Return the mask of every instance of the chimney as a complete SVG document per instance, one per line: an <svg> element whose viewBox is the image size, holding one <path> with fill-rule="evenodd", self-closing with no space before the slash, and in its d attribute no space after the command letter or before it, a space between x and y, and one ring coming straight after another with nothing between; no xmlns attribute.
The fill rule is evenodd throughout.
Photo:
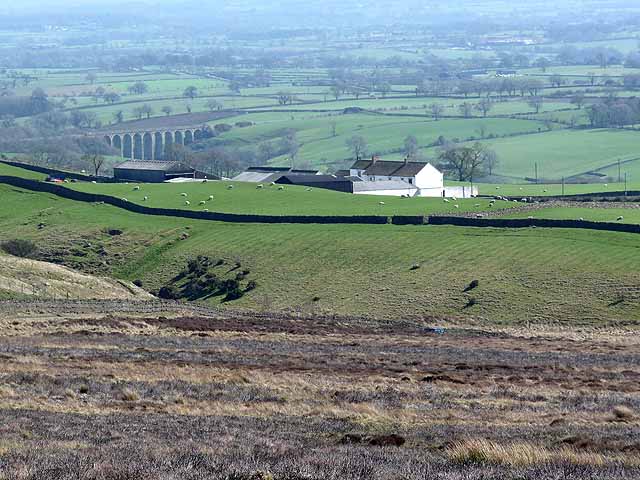
<svg viewBox="0 0 640 480"><path fill-rule="evenodd" d="M409 160L409 158L407 155L404 159L404 165L407 165Z"/></svg>
<svg viewBox="0 0 640 480"><path fill-rule="evenodd" d="M371 159L373 165L374 164L378 161L379 158L377 156L373 155Z"/></svg>

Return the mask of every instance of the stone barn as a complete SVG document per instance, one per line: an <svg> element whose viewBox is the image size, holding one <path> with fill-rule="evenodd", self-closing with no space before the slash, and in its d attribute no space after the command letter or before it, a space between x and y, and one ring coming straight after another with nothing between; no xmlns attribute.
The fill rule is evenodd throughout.
<svg viewBox="0 0 640 480"><path fill-rule="evenodd" d="M133 161L126 161L114 167L114 178L118 181L130 181L148 183L159 183L176 178L194 178L196 173L195 169L181 162L159 161Z"/></svg>

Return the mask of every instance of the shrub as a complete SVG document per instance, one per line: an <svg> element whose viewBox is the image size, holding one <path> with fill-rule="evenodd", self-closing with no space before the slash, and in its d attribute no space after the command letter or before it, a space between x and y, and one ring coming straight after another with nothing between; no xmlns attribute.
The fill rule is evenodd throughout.
<svg viewBox="0 0 640 480"><path fill-rule="evenodd" d="M422 266L418 263L415 263L411 265L410 270L416 270L420 268Z"/></svg>
<svg viewBox="0 0 640 480"><path fill-rule="evenodd" d="M13 239L2 243L1 247L4 252L14 256L26 258L32 256L36 252L37 248L36 244L31 241L22 239Z"/></svg>
<svg viewBox="0 0 640 480"><path fill-rule="evenodd" d="M134 285L140 288L144 285L143 284L142 280L138 279L137 279L132 282L133 284Z"/></svg>
<svg viewBox="0 0 640 480"><path fill-rule="evenodd" d="M214 126L214 130L218 133L222 133L230 131L233 128L232 125L221 123L222 124L217 124Z"/></svg>
<svg viewBox="0 0 640 480"><path fill-rule="evenodd" d="M166 285L159 289L158 296L163 299L167 299L174 300L180 298L180 293L178 289L175 285Z"/></svg>

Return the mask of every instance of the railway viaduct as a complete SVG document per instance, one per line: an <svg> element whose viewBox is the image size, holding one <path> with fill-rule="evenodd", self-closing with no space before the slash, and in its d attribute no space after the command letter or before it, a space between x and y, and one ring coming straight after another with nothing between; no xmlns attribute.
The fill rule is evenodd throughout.
<svg viewBox="0 0 640 480"><path fill-rule="evenodd" d="M148 129L144 129L132 131L114 131L103 134L104 139L109 146L120 152L120 155L124 158L143 160L160 160L164 159L167 146L171 144L188 145L204 137L202 127L192 128Z"/></svg>

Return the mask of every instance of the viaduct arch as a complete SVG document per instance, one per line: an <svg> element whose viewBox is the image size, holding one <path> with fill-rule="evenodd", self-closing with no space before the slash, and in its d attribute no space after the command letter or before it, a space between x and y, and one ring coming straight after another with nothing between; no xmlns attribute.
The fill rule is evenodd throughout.
<svg viewBox="0 0 640 480"><path fill-rule="evenodd" d="M109 146L119 151L121 157L136 160L164 160L168 145L173 144L188 145L203 138L203 128L188 128L186 129L154 130L146 130L131 132L121 132L104 134L104 139Z"/></svg>

